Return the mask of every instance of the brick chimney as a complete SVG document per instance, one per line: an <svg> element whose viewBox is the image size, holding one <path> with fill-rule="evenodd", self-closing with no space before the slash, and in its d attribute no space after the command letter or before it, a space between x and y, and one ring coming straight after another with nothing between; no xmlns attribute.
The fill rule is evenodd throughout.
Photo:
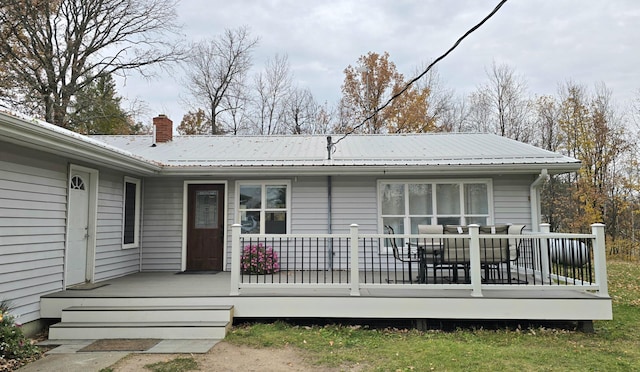
<svg viewBox="0 0 640 372"><path fill-rule="evenodd" d="M172 122L165 114L161 114L153 118L153 124L155 127L155 136L156 134L155 143L162 143L167 142L172 140L172 135L173 129Z"/></svg>

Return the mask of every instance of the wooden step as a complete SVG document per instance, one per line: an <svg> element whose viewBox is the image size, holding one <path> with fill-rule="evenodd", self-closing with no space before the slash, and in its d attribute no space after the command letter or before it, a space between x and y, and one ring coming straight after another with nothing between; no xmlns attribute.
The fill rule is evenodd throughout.
<svg viewBox="0 0 640 372"><path fill-rule="evenodd" d="M231 324L230 322L185 322L176 321L172 322L63 322L52 325L49 329L49 340L103 339L113 339L117 338L130 339L152 338L169 339L223 339Z"/></svg>
<svg viewBox="0 0 640 372"><path fill-rule="evenodd" d="M51 326L49 330L49 339L57 340L132 338L193 339L223 339L233 320L233 306L200 306L194 305L180 306L171 305L167 306L72 306L61 310L61 322Z"/></svg>
<svg viewBox="0 0 640 372"><path fill-rule="evenodd" d="M65 323L70 322L162 322L184 321L197 322L218 322L220 321L231 322L233 318L233 306L73 306L62 310L61 321Z"/></svg>

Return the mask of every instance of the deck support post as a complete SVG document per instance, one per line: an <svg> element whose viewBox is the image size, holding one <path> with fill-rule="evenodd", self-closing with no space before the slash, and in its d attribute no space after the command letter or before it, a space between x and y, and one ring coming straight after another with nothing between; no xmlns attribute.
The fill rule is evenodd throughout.
<svg viewBox="0 0 640 372"><path fill-rule="evenodd" d="M471 297L481 297L483 296L482 292L480 254L479 231L479 224L469 224L470 243L469 248L470 272L472 290Z"/></svg>
<svg viewBox="0 0 640 372"><path fill-rule="evenodd" d="M540 271L542 276L543 284L547 279L551 284L551 276L549 254L548 243L548 239L542 238L540 241L540 262L541 266ZM545 234L550 234L550 223L541 223L539 226L540 233Z"/></svg>
<svg viewBox="0 0 640 372"><path fill-rule="evenodd" d="M607 279L606 257L605 238L605 224L597 223L591 225L593 235L595 235L595 240L593 245L594 255L594 261L595 281L599 288L598 292L598 296L605 297L609 297Z"/></svg>
<svg viewBox="0 0 640 372"><path fill-rule="evenodd" d="M359 265L358 242L359 244L358 231L359 228L358 224L350 224L350 261L351 271L350 269L351 277L351 289L350 296L360 296L360 292L359 289L360 285L359 274Z"/></svg>
<svg viewBox="0 0 640 372"><path fill-rule="evenodd" d="M240 238L241 226L240 224L233 224L232 227L231 263L230 291L230 296L239 296L239 284L240 280L241 260Z"/></svg>

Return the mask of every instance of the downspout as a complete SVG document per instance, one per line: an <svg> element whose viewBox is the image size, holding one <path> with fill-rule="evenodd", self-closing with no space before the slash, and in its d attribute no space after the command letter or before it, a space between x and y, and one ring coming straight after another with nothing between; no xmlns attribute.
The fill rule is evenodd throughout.
<svg viewBox="0 0 640 372"><path fill-rule="evenodd" d="M531 221L532 225L531 227L533 232L538 232L541 221L540 210L540 187L545 180L549 177L547 169L542 169L540 174L535 181L531 184L530 189L531 216Z"/></svg>
<svg viewBox="0 0 640 372"><path fill-rule="evenodd" d="M330 174L327 177L327 233L332 235L332 178ZM332 239L329 239L326 249L327 249L326 254L326 262L328 262L329 269L332 270L333 268L333 243ZM331 160L331 154L333 146L332 137L327 135L327 160Z"/></svg>
<svg viewBox="0 0 640 372"><path fill-rule="evenodd" d="M327 178L327 233L332 235L332 176L328 175ZM333 240L329 238L327 245L327 260L330 270L334 269L333 268Z"/></svg>

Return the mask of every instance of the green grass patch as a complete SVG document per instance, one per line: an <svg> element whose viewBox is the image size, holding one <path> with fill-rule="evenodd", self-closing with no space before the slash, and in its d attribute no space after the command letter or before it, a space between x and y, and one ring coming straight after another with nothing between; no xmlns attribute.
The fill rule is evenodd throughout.
<svg viewBox="0 0 640 372"><path fill-rule="evenodd" d="M267 324L256 323L234 327L226 341L258 348L292 346L302 351L307 359L319 366L334 367L359 364L368 366L366 370L393 371L432 370L455 370L476 371L499 370L540 371L575 371L596 370L621 371L640 370L640 265L620 261L608 263L610 293L613 299L614 321L595 321L595 333L584 333L566 329L541 327L488 329L476 328L459 329L451 332L437 330L424 332L408 329L377 329L364 326L331 325L321 326L315 325L307 326L293 325L282 322Z"/></svg>
<svg viewBox="0 0 640 372"><path fill-rule="evenodd" d="M181 357L165 362L159 362L151 364L145 365L144 368L150 370L154 372L178 372L189 371L198 369L197 362L192 358L186 358Z"/></svg>

